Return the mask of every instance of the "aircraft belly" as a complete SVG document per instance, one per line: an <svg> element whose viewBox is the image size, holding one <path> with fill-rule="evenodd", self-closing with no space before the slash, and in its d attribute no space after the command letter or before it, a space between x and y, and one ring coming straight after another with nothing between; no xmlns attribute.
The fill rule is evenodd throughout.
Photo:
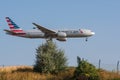
<svg viewBox="0 0 120 80"><path fill-rule="evenodd" d="M31 38L44 38L44 33L28 33L27 32L26 37Z"/></svg>

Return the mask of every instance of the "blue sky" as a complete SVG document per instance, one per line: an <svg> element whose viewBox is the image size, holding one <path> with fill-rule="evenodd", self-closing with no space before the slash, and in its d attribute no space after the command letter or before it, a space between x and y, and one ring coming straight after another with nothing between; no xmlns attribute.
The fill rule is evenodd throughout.
<svg viewBox="0 0 120 80"><path fill-rule="evenodd" d="M120 4L119 6L120 1L118 0L66 0L58 0L60 1L54 0L24 0L18 0L20 1L13 0L7 1L9 0L0 0L0 65L34 65L35 60L36 48L41 44L45 42L45 40L43 39L28 39L6 35L3 29L8 29L8 26L5 20L6 16L10 17L18 25L23 29L28 30L26 29L31 29L35 26L31 24L33 23L31 22L35 22L50 29L76 29L85 28L90 29L96 33L93 37L89 38L88 42L85 42L85 39L79 39L81 38L75 39L68 39L67 42L61 42L54 40L58 46L60 48L64 49L65 53L65 55L68 59L68 65L71 66L76 66L77 64L76 58L79 56L86 59L90 62L96 65L98 64L98 60L101 59L103 65L104 64L112 65L108 67L116 66L117 61L120 60L120 36L119 38L120 30Z"/></svg>

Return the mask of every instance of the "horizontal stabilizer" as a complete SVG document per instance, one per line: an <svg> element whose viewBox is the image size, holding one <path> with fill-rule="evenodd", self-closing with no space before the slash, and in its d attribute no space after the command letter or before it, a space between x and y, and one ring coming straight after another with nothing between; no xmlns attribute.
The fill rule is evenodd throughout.
<svg viewBox="0 0 120 80"><path fill-rule="evenodd" d="M8 30L4 29L4 31L6 31L8 33L13 34L17 34L15 32Z"/></svg>

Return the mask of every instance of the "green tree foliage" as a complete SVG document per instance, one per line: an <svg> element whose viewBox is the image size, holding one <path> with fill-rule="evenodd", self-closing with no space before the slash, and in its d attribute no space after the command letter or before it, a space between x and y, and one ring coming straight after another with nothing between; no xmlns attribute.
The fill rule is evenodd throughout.
<svg viewBox="0 0 120 80"><path fill-rule="evenodd" d="M67 60L65 56L64 55L64 51L60 49L57 48L56 44L51 41L49 41L45 43L38 47L38 49L36 49L36 54L37 52L36 57L36 61L34 66L34 70L41 73L58 73L60 71L65 69L67 65Z"/></svg>
<svg viewBox="0 0 120 80"><path fill-rule="evenodd" d="M78 65L76 68L74 75L74 78L80 80L100 80L100 78L98 74L98 72L94 65L90 64L90 63L83 59L82 58L82 61L80 57L77 57L77 61Z"/></svg>

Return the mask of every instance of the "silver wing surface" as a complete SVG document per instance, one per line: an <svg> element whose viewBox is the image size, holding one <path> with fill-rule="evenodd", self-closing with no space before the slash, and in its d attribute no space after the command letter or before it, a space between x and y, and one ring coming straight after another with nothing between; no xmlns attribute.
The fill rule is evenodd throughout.
<svg viewBox="0 0 120 80"><path fill-rule="evenodd" d="M40 30L44 33L45 33L46 37L56 37L56 32L46 28L42 26L35 23L32 24L34 25Z"/></svg>

